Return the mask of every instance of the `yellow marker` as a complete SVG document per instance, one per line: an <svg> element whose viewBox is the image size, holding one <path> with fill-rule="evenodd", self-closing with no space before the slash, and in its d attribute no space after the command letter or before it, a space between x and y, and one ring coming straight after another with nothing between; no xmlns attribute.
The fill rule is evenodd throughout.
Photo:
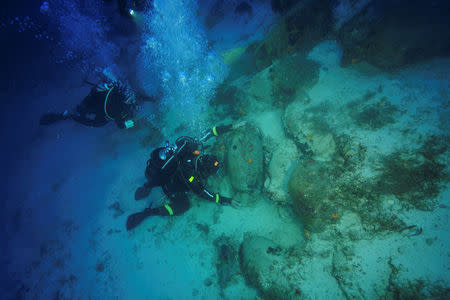
<svg viewBox="0 0 450 300"><path fill-rule="evenodd" d="M216 193L216 203L219 203L220 198L218 193L217 195Z"/></svg>
<svg viewBox="0 0 450 300"><path fill-rule="evenodd" d="M173 215L173 211L171 207L167 204L164 205L164 206L169 213L169 215L173 216L171 215Z"/></svg>
<svg viewBox="0 0 450 300"><path fill-rule="evenodd" d="M194 178L194 176L192 176L189 178L189 182L193 182Z"/></svg>
<svg viewBox="0 0 450 300"><path fill-rule="evenodd" d="M216 131L216 126L215 126L211 129L213 130L213 134L216 136L218 136L217 129Z"/></svg>

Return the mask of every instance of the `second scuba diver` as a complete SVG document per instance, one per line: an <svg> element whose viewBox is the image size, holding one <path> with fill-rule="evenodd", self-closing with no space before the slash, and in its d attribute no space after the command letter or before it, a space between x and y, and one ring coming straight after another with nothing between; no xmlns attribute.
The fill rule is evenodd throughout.
<svg viewBox="0 0 450 300"><path fill-rule="evenodd" d="M127 230L133 229L149 216L157 215L162 216L181 215L189 209L190 205L189 199L187 194L190 190L200 197L217 203L223 205L232 205L234 208L240 206L239 201L209 191L205 188L204 183L208 177L216 173L219 167L219 163L214 155L202 154L203 148L203 143L211 137L221 135L231 130L245 125L245 122L234 125L216 126L206 132L204 136L199 139L183 136L178 138L173 146L166 142L166 146L153 150L147 163L145 174L147 182L136 190L135 195L136 200L143 199L149 195L153 187L161 186L166 197L170 200L170 204L166 204L160 207L152 208L151 206L138 213L133 214L128 217L126 226Z"/></svg>
<svg viewBox="0 0 450 300"><path fill-rule="evenodd" d="M133 114L135 107L134 97L128 92L126 88L117 82L112 82L94 86L89 93L80 104L76 106L76 113L69 113L67 110L62 113L47 113L40 117L40 125L48 125L65 120L72 120L76 122L87 126L98 127L104 126L111 121L115 122L119 128L129 128L134 126Z"/></svg>

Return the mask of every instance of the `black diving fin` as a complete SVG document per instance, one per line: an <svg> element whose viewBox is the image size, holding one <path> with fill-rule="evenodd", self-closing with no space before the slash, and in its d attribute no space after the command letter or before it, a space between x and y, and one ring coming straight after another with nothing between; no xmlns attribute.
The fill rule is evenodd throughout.
<svg viewBox="0 0 450 300"><path fill-rule="evenodd" d="M64 120L67 118L64 114L60 113L49 113L42 115L40 119L40 125L50 125L57 122Z"/></svg>
<svg viewBox="0 0 450 300"><path fill-rule="evenodd" d="M136 213L130 215L127 220L126 227L127 231L131 230L138 226L144 220L149 216L153 215L154 213L154 211L152 209L148 208L144 210L144 211Z"/></svg>

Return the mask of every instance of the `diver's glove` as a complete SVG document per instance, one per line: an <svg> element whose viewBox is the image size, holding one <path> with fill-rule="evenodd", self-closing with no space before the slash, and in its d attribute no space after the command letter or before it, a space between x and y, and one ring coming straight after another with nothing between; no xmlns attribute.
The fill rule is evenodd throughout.
<svg viewBox="0 0 450 300"><path fill-rule="evenodd" d="M247 121L242 121L236 124L233 124L232 126L232 130L235 130L246 125L247 123Z"/></svg>

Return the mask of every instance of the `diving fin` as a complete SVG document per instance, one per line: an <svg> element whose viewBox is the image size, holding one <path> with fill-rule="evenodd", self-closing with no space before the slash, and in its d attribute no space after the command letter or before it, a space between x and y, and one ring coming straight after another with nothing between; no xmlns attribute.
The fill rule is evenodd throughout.
<svg viewBox="0 0 450 300"><path fill-rule="evenodd" d="M135 195L135 200L139 200L143 199L149 195L152 189L147 184L143 184L145 185L140 187L136 190Z"/></svg>
<svg viewBox="0 0 450 300"><path fill-rule="evenodd" d="M141 212L135 213L129 216L127 220L126 227L127 231L128 231L135 228L136 227L145 219L149 216L153 215L155 210L148 208Z"/></svg>
<svg viewBox="0 0 450 300"><path fill-rule="evenodd" d="M57 122L64 120L67 118L64 114L60 113L49 113L42 115L40 119L40 125L50 125Z"/></svg>

